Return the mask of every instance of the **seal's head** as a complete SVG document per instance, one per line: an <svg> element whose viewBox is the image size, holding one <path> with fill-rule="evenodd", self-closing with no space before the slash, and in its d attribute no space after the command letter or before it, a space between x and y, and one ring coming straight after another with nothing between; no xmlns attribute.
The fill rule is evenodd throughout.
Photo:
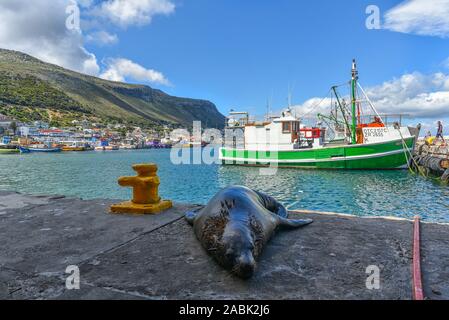
<svg viewBox="0 0 449 320"><path fill-rule="evenodd" d="M221 202L219 213L205 219L201 226L199 237L207 251L213 256L218 263L239 277L246 279L252 276L256 268L256 260L262 250L264 242L264 234L262 226L248 210L237 210L234 200Z"/></svg>
<svg viewBox="0 0 449 320"><path fill-rule="evenodd" d="M242 278L246 279L252 276L256 267L256 262L253 254L254 250L254 241L253 236L248 228L243 225L233 223L226 226L221 240L222 260L223 265L230 269L233 273Z"/></svg>

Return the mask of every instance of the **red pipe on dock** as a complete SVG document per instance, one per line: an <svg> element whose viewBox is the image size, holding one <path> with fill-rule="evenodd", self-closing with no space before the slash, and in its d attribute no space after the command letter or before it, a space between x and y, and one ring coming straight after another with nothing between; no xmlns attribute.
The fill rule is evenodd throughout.
<svg viewBox="0 0 449 320"><path fill-rule="evenodd" d="M421 271L420 256L420 217L415 215L414 224L413 249L413 300L424 300L424 297L422 285Z"/></svg>

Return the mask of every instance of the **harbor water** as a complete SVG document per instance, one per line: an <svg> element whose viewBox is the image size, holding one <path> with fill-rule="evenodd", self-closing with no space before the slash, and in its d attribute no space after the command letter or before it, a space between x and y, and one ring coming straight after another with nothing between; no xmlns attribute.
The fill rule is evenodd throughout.
<svg viewBox="0 0 449 320"><path fill-rule="evenodd" d="M179 202L204 204L221 188L235 184L242 185L262 191L275 197L290 209L302 209L345 213L363 216L391 216L411 218L418 214L426 221L441 222L449 222L449 187L433 181L412 174L405 170L377 171L354 171L279 169L275 175L261 175L259 168L200 164L190 164L176 165L170 161L170 149L160 150L142 150L102 152L82 152L45 154L0 155L0 190L16 191L30 194L55 194L86 199L102 198L113 199L130 199L131 189L119 187L117 183L117 177L127 175L136 175L130 165L137 163L155 162L159 167L158 174L161 180L160 193L162 197Z"/></svg>

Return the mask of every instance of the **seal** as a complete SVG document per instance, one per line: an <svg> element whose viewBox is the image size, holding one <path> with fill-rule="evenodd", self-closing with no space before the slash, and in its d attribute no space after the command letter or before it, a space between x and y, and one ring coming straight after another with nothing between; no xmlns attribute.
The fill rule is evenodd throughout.
<svg viewBox="0 0 449 320"><path fill-rule="evenodd" d="M284 206L272 197L242 186L230 186L217 193L206 206L195 211L190 211L185 214L185 218L193 227L195 235L209 254L213 256L219 264L239 277L246 279L252 276L256 268L256 260L260 255L265 245L279 228L296 228L310 224L314 221L310 219L298 220L288 219L288 212Z"/></svg>

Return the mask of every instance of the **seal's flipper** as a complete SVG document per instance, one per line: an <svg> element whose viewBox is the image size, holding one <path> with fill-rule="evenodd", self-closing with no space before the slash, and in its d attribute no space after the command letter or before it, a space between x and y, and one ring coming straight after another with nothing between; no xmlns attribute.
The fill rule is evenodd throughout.
<svg viewBox="0 0 449 320"><path fill-rule="evenodd" d="M193 225L195 218L197 217L199 212L202 208L198 208L191 211L186 212L185 214L185 218L190 225Z"/></svg>
<svg viewBox="0 0 449 320"><path fill-rule="evenodd" d="M263 203L266 209L278 216L279 216L283 218L287 218L288 216L288 212L286 208L279 202L274 198L261 192L257 191L254 192L259 196Z"/></svg>
<svg viewBox="0 0 449 320"><path fill-rule="evenodd" d="M288 213L287 209L281 204L279 202L276 210L276 213L279 217L287 219L286 218L288 217Z"/></svg>
<svg viewBox="0 0 449 320"><path fill-rule="evenodd" d="M280 222L280 226L282 227L289 228L296 228L304 226L312 223L314 221L311 219L287 219L282 217L278 217Z"/></svg>

